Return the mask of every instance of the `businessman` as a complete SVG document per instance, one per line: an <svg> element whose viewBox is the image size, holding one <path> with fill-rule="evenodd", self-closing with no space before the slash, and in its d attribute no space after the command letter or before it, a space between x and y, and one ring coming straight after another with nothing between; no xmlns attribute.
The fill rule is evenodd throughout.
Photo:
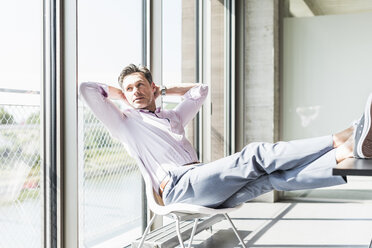
<svg viewBox="0 0 372 248"><path fill-rule="evenodd" d="M351 126L340 132L331 135L315 138L274 143L256 142L248 144L239 152L227 157L208 163L199 162L195 151L185 136L184 126L196 116L208 93L208 86L203 84L182 84L166 87L160 87L153 82L151 72L145 67L131 64L123 69L118 80L120 88L111 87L101 83L85 82L80 85L80 94L92 111L105 125L113 137L125 145L129 153L137 160L140 171L150 174L153 188L162 198L165 205L179 202L196 204L214 208L233 207L274 189L287 191L325 187L347 183L343 177L332 175L332 168L345 159L351 157L372 158L371 110L372 93L369 97L362 117ZM180 95L184 98L173 110L165 110L155 105L155 99L163 95ZM123 100L129 107L121 111L110 100Z"/></svg>

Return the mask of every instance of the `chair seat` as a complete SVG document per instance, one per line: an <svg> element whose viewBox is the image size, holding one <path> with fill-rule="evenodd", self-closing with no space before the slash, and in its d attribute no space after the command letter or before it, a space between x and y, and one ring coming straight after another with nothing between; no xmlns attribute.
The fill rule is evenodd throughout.
<svg viewBox="0 0 372 248"><path fill-rule="evenodd" d="M235 210L239 209L242 205L240 205L234 208L225 208L217 209L205 207L197 205L182 203L173 203L175 204L170 204L165 206L153 205L149 205L149 208L155 213L159 215L166 215L171 213L184 214L194 214L196 213L206 215L210 215L228 213Z"/></svg>
<svg viewBox="0 0 372 248"><path fill-rule="evenodd" d="M235 227L227 213L236 210L242 206L242 204L237 206L233 208L226 208L218 209L210 208L198 205L189 204L183 203L177 203L166 205L164 205L162 199L153 188L150 177L147 173L142 173L145 182L146 188L146 192L148 207L154 214L146 228L139 244L140 248L143 246L146 236L154 220L157 215L166 216L164 215L170 216L175 219L177 235L182 248L184 247L183 241L182 234L180 230L180 221L185 220L194 219L194 225L189 242L189 247L191 247L192 240L196 230L198 219L199 218L211 215L223 214L226 220L228 220L233 230L240 242L243 247L246 248L246 246L241 238L238 233Z"/></svg>
<svg viewBox="0 0 372 248"><path fill-rule="evenodd" d="M220 214L228 213L237 209L241 207L242 204L233 208L224 208L218 209L206 207L198 205L183 203L175 203L167 205L164 205L162 199L152 187L150 181L149 177L144 177L146 186L146 192L148 204L150 210L159 215L167 215L171 213L186 214L193 214L197 213L205 215L209 215Z"/></svg>

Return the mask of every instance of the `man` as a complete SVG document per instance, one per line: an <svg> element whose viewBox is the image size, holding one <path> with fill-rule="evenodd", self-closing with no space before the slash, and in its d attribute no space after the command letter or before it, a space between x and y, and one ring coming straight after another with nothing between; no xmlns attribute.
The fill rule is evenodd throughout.
<svg viewBox="0 0 372 248"><path fill-rule="evenodd" d="M119 77L119 84L121 89L97 83L82 83L80 87L81 95L93 112L109 130L112 136L123 143L131 155L137 159L140 170L149 174L151 178L154 190L161 196L165 204L180 202L196 204L214 208L233 207L274 189L287 191L331 186L341 184L346 182L344 178L337 176L332 176L332 168L348 157L372 158L371 104L372 100L372 93L369 98L362 118L352 126L336 134L323 137L285 142L279 142L274 144L258 142L248 144L242 151L227 157L208 163L199 163L195 152L185 135L184 127L192 120L202 105L208 93L208 85L198 84L181 84L162 89L153 83L150 71L144 67L131 64L123 69ZM173 110L164 110L155 106L155 99L163 94L183 96L184 100ZM119 99L124 101L131 107L121 112L109 99Z"/></svg>

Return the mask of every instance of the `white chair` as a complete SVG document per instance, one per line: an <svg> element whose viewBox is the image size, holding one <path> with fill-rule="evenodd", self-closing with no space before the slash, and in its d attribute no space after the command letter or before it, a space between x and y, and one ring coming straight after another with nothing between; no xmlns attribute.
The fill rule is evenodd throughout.
<svg viewBox="0 0 372 248"><path fill-rule="evenodd" d="M190 248L192 243L193 239L197 226L199 218L207 216L212 216L218 214L223 214L226 220L228 221L241 244L245 248L247 248L242 239L239 235L236 228L227 213L236 210L242 206L240 205L234 208L215 209L191 204L177 203L164 206L161 197L153 190L151 182L149 175L145 174L147 175L143 175L146 187L146 193L148 206L154 214L147 226L142 236L140 243L138 247L141 248L149 231L149 230L157 215L164 216L169 216L175 220L176 230L180 245L183 248L185 247L183 241L180 230L180 221L194 219L194 223L193 227L189 241L188 247Z"/></svg>

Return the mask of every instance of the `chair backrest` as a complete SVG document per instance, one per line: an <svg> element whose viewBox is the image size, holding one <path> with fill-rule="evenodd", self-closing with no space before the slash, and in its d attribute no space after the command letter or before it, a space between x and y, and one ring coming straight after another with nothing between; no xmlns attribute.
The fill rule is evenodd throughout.
<svg viewBox="0 0 372 248"><path fill-rule="evenodd" d="M155 202L160 206L164 206L164 203L161 196L152 188L153 194L152 194L154 197Z"/></svg>
<svg viewBox="0 0 372 248"><path fill-rule="evenodd" d="M142 175L144 179L146 192L147 202L148 205L151 210L157 209L163 207L164 205L163 201L159 194L154 190L152 186L152 182L150 176L146 173L142 173Z"/></svg>

